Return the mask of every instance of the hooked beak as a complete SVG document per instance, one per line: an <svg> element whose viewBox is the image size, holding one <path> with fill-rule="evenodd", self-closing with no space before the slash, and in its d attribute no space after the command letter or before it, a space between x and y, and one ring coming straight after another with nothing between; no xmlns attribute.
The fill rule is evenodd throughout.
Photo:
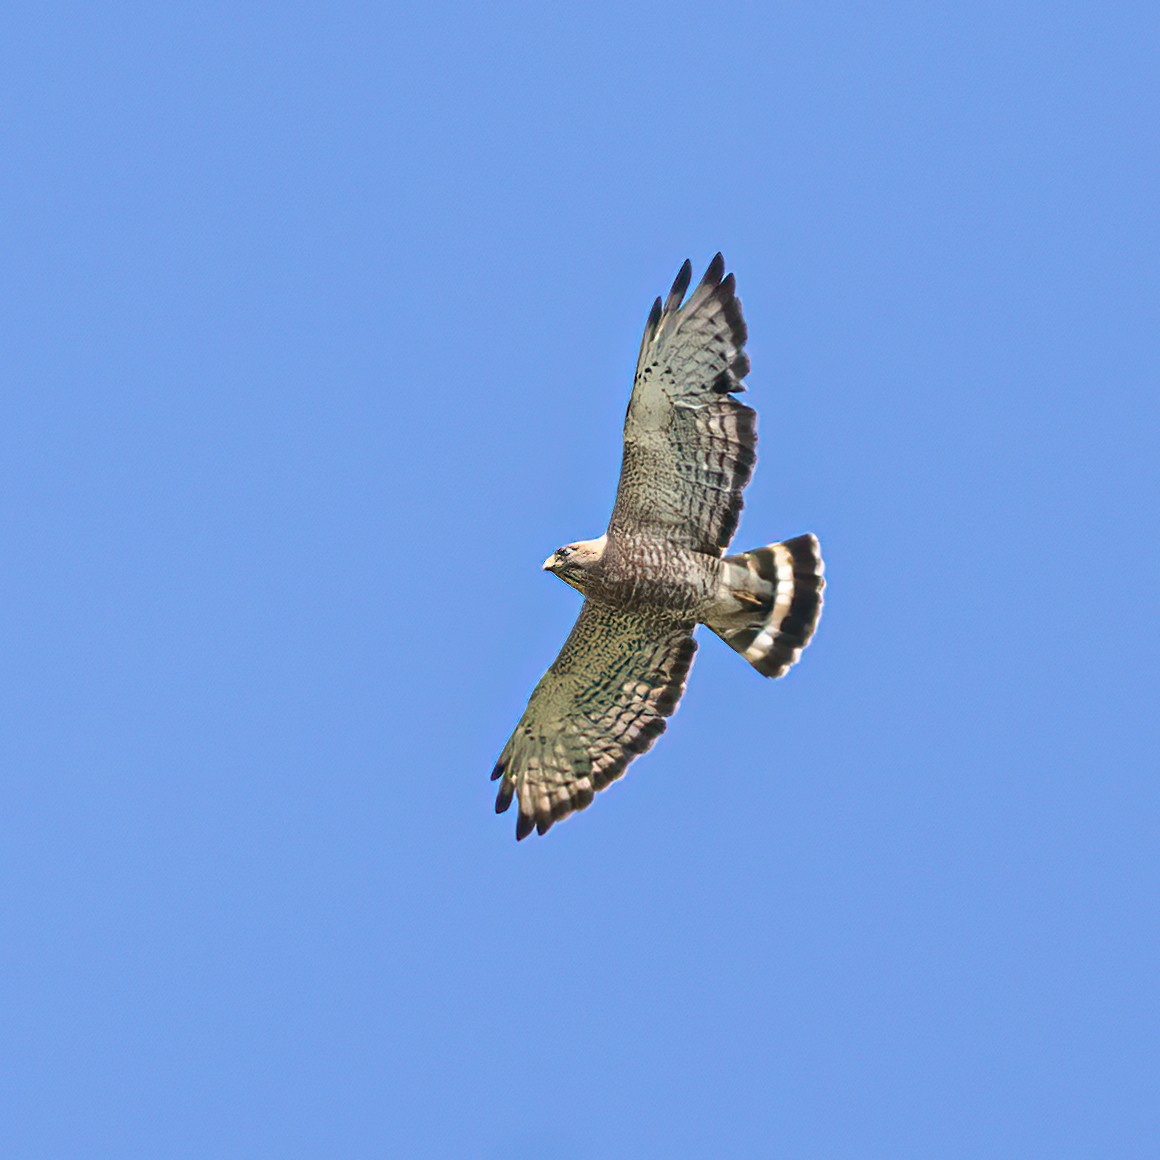
<svg viewBox="0 0 1160 1160"><path fill-rule="evenodd" d="M542 566L542 570L549 571L553 571L555 567L557 559L556 553L554 553L546 559Z"/></svg>

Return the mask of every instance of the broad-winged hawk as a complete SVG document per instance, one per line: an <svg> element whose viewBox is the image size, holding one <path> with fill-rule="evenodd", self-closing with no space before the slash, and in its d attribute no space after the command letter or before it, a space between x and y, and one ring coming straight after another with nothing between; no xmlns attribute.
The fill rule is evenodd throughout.
<svg viewBox="0 0 1160 1160"><path fill-rule="evenodd" d="M781 676L795 663L814 632L822 608L823 566L817 539L809 534L736 555L722 555L737 527L744 489L756 462L755 412L734 397L750 367L744 349L747 333L732 274L724 276L724 259L718 253L686 302L692 267L685 261L665 302L657 298L646 325L625 423L623 460L617 495L607 532L597 539L572 543L557 550L542 566L586 596L580 615L560 654L532 693L527 708L491 774L500 781L495 810L502 813L518 797L517 840L536 830L542 835L557 821L586 806L662 733L682 694L695 651L694 626L705 624L768 678Z"/></svg>

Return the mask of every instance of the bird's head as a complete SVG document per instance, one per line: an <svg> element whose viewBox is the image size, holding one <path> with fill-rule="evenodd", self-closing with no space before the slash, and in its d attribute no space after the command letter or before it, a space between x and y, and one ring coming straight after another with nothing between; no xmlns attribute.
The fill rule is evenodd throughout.
<svg viewBox="0 0 1160 1160"><path fill-rule="evenodd" d="M571 586L582 592L586 591L586 581L591 569L600 562L603 557L607 536L598 539L574 542L557 549L543 564L543 570L552 572Z"/></svg>

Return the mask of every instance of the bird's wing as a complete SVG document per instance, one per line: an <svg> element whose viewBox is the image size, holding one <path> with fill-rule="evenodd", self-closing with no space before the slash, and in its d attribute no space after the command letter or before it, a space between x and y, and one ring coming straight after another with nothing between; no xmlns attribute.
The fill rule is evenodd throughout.
<svg viewBox="0 0 1160 1160"><path fill-rule="evenodd" d="M624 428L624 453L617 495L609 527L610 533L631 536L647 535L702 552L720 554L735 533L742 505L741 493L750 478L756 458L756 414L730 394L745 389L742 381L750 366L744 349L747 333L732 274L724 277L724 259L718 253L688 300L681 306L691 278L691 264L685 261L664 304L658 297L646 325Z"/></svg>
<svg viewBox="0 0 1160 1160"><path fill-rule="evenodd" d="M491 777L502 779L496 799L496 813L503 812L518 795L517 840L536 829L542 835L558 820L589 805L595 793L623 774L629 762L654 744L681 697L696 647L691 624L667 621L586 601L560 654L534 690L524 714L504 748Z"/></svg>

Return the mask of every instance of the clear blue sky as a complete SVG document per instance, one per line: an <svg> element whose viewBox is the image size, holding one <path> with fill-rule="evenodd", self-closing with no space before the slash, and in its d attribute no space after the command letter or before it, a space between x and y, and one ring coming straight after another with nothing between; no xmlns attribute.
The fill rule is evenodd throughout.
<svg viewBox="0 0 1160 1160"><path fill-rule="evenodd" d="M1160 778L1156 607L1160 352L1160 15L1154 4L62 4L11 4L0 28L3 720L0 729L0 1155L27 1158L388 1157L1152 1158L1160 1154ZM511 817L492 816L491 763L578 611L578 597L539 569L550 549L604 530L619 465L619 431L643 320L686 256L700 270L721 248L745 302L762 445L737 547L815 530L831 581L819 637L788 679L768 684L707 633L683 704L663 741L584 815L517 847Z"/></svg>

